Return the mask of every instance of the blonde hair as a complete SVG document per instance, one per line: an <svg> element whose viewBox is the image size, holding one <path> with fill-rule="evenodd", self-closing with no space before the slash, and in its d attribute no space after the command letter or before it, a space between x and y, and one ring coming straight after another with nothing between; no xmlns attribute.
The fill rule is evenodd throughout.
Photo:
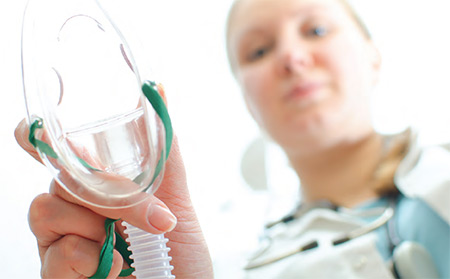
<svg viewBox="0 0 450 279"><path fill-rule="evenodd" d="M409 151L411 138L411 130L407 129L405 132L392 136L383 136L383 155L374 173L371 187L381 196L396 194L398 191L394 179L397 169L401 162Z"/></svg>

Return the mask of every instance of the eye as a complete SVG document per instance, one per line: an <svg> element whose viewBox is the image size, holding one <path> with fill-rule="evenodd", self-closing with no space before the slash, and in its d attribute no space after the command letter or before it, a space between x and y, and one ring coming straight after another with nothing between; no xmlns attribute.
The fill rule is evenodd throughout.
<svg viewBox="0 0 450 279"><path fill-rule="evenodd" d="M308 37L322 37L326 36L329 32L328 28L324 26L318 25L306 29L305 35Z"/></svg>
<svg viewBox="0 0 450 279"><path fill-rule="evenodd" d="M247 58L248 61L252 62L262 58L267 54L270 49L270 47L266 46L268 47L260 47L255 49L251 51Z"/></svg>

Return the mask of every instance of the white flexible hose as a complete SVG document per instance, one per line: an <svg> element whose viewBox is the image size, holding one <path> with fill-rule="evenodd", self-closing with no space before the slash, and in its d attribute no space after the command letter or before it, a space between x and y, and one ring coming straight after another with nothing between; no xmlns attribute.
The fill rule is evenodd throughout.
<svg viewBox="0 0 450 279"><path fill-rule="evenodd" d="M128 236L127 240L130 244L129 249L132 253L131 257L134 262L131 266L135 268L133 275L138 279L173 279L176 277L170 274L173 268L170 264L171 257L167 255L170 250L166 245L168 239L164 237L164 234L157 235L148 233L125 222L122 223L126 228L125 232Z"/></svg>

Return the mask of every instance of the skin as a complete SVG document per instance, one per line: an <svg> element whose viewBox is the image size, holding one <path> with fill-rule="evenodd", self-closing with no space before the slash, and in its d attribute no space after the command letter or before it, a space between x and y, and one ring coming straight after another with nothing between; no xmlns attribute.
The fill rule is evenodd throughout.
<svg viewBox="0 0 450 279"><path fill-rule="evenodd" d="M370 120L368 96L377 79L380 60L375 48L362 31L347 8L338 0L238 0L230 18L228 45L231 65L237 80L242 87L245 100L250 112L259 125L285 150L294 168L302 180L302 188L307 199L312 200L326 198L338 204L350 206L377 195L370 188L370 176L377 164L381 146L380 138L374 133ZM29 220L30 226L37 239L42 265L42 278L84 278L94 274L104 236L103 224L105 217L120 218L151 233L170 231L174 225L174 214L177 220L175 228L165 235L170 239L173 273L178 278L213 278L212 265L204 239L188 193L182 159L175 139L168 162L163 182L156 194L133 208L118 210L105 210L81 203L70 196L56 182L52 182L50 193L38 196L30 206ZM27 141L28 127L23 121L16 130L16 137L19 144L34 157L39 160L37 153ZM163 210L149 223L146 212L151 204L156 204L171 211ZM124 263L115 251L114 264L109 278L116 278Z"/></svg>
<svg viewBox="0 0 450 279"><path fill-rule="evenodd" d="M336 0L242 0L236 2L229 19L228 32L228 49L230 61L234 74L241 87L249 111L261 128L283 148L302 182L302 189L307 200L327 199L342 205L351 206L378 195L369 187L372 174L378 162L381 145L380 137L374 132L370 119L369 96L378 79L380 58L375 46L357 23L352 13L343 2Z"/></svg>
<svg viewBox="0 0 450 279"><path fill-rule="evenodd" d="M175 267L172 273L178 278L213 278L212 264L206 244L188 192L184 167L177 141L175 136L170 155L166 163L166 169L163 181L155 195L150 195L142 202L132 207L124 209L108 209L100 208L81 202L69 194L56 182L52 181L49 193L39 195L32 202L29 212L29 221L30 227L37 240L40 258L42 263L41 274L42 278L87 278L95 273L101 248L105 238L104 223L106 217L116 219L120 218L146 231L159 234L166 232L165 236L170 239L168 245L171 249L169 255L173 258L171 264ZM16 129L15 136L20 146L36 159L40 161L39 155L28 141L29 126L23 120ZM114 251L113 266L108 278L117 278L122 268L126 268L118 251ZM123 228L119 224L117 230L123 235ZM163 89L159 88L162 93Z"/></svg>

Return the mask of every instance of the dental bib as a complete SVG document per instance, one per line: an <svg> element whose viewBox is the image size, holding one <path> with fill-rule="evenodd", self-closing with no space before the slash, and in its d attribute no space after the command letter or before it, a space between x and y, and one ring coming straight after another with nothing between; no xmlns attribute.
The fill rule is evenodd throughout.
<svg viewBox="0 0 450 279"><path fill-rule="evenodd" d="M29 140L37 150L43 162L66 191L84 203L105 208L127 208L141 202L157 190L163 178L165 162L169 154L172 141L172 128L167 110L154 82L142 82L131 52L124 38L105 12L95 0L30 0L25 11L22 34L22 59L23 79L30 132ZM151 235L124 222L131 252L127 251L127 244L114 230L114 220L106 219L105 227L107 237L101 252L99 268L93 278L106 278L111 268L114 234L117 238L117 248L131 268L122 272L121 276L134 275L138 278L174 278L165 239L163 235ZM146 246L146 252L138 248Z"/></svg>

